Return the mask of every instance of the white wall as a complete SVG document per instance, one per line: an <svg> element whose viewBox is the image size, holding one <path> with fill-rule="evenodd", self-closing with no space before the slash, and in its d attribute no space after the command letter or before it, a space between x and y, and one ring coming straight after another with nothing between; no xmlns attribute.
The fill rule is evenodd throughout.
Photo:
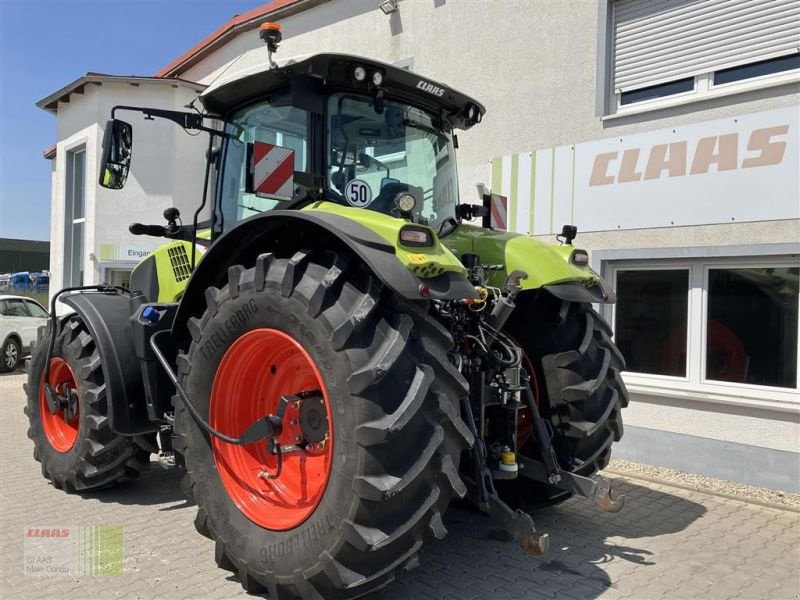
<svg viewBox="0 0 800 600"><path fill-rule="evenodd" d="M84 285L90 285L102 282L102 246L107 245L154 249L163 243L164 239L131 235L128 230L129 223L164 224L162 213L166 207L175 206L181 211L183 221L188 223L200 201L205 163L206 135L191 136L170 121L159 119L149 122L140 113L118 112L117 117L130 122L134 128L134 145L131 169L126 186L121 190L108 190L98 185L104 128L113 106L122 104L180 110L197 95L199 89L161 83L142 82L135 86L123 81L86 86L83 94L72 94L68 102L59 103L57 125L57 152L52 180L51 233L51 293L63 287L66 180L65 173L67 152L81 146L86 147L86 223L84 237ZM125 261L113 261L116 268L125 266ZM129 260L126 267L132 268L138 261Z"/></svg>

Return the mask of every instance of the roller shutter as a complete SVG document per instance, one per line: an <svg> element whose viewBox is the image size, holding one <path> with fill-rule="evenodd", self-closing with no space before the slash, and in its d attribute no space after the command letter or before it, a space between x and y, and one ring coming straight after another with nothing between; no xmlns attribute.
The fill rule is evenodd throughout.
<svg viewBox="0 0 800 600"><path fill-rule="evenodd" d="M624 92L660 84L722 69L800 52L800 0L614 0L614 88Z"/></svg>

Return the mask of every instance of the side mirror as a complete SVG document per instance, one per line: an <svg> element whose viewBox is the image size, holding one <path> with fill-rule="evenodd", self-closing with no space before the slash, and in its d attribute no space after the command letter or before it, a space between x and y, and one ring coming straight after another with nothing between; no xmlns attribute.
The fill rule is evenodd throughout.
<svg viewBox="0 0 800 600"><path fill-rule="evenodd" d="M103 152L100 173L99 186L109 189L121 189L125 184L128 174L131 160L132 148L132 127L129 123L115 119L110 119L106 125L103 142Z"/></svg>

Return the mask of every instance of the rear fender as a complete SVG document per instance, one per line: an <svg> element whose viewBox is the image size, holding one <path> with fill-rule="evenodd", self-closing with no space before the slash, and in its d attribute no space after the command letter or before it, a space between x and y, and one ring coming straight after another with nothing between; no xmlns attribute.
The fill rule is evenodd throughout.
<svg viewBox="0 0 800 600"><path fill-rule="evenodd" d="M136 354L132 330L128 320L145 301L144 295L130 296L112 293L85 292L66 295L60 300L75 311L86 325L95 343L102 364L107 396L107 415L111 430L122 435L136 435L157 430L157 426L149 420L141 368Z"/></svg>
<svg viewBox="0 0 800 600"><path fill-rule="evenodd" d="M228 268L233 265L252 267L260 254L268 252L287 258L299 250L322 249L349 253L364 262L386 286L402 297L410 300L471 298L476 296L475 289L461 272L447 271L431 278L418 278L397 258L395 246L367 227L341 215L310 211L273 210L244 220L218 239L206 253L190 279L173 324L173 337L178 345L184 347L188 343L187 322L193 316L200 316L205 308L204 291L211 286L220 288L226 285ZM421 289L427 285L427 296L421 295Z"/></svg>

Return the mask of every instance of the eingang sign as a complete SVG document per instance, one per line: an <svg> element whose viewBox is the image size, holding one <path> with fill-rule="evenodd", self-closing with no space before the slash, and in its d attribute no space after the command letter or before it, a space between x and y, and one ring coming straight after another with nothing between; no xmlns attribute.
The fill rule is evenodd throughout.
<svg viewBox="0 0 800 600"><path fill-rule="evenodd" d="M800 218L800 108L791 107L661 130L549 149L497 159L492 164L492 190L509 196L511 207L509 226L517 231L538 234L555 233L565 223L574 223L583 231L627 229Z"/></svg>
<svg viewBox="0 0 800 600"><path fill-rule="evenodd" d="M140 246L105 244L99 245L99 260L106 262L138 262L149 255L153 252L153 248Z"/></svg>

